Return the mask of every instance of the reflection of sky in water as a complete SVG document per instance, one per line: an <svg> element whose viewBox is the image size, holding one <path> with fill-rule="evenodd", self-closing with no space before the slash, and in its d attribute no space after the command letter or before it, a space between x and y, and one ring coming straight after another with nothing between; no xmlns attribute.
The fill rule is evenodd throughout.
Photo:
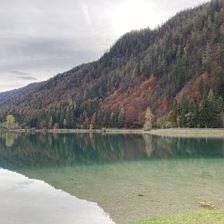
<svg viewBox="0 0 224 224"><path fill-rule="evenodd" d="M45 224L89 224L91 221L91 224L114 224L107 215L106 215L102 209L98 207L96 203L89 202L75 198L64 192L53 188L42 181L31 180L23 176L16 173L1 169L0 170L0 211L1 223L8 224L34 224L38 223Z"/></svg>

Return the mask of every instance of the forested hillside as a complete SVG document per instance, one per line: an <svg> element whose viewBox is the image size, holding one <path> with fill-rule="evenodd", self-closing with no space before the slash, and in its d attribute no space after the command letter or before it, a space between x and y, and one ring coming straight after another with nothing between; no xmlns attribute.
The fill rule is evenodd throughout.
<svg viewBox="0 0 224 224"><path fill-rule="evenodd" d="M107 127L121 127L135 128L144 127L146 108L150 108L154 116L154 126L161 127L223 127L224 91L224 0L214 0L209 3L179 13L163 25L155 30L145 29L128 33L119 39L103 57L92 63L82 65L42 83L28 91L12 97L0 106L0 118L3 122L7 114L13 114L22 127L53 128L88 128L91 123L94 128Z"/></svg>
<svg viewBox="0 0 224 224"><path fill-rule="evenodd" d="M22 88L17 89L13 90L0 93L0 104L1 104L9 100L9 99L14 97L20 94L27 92L32 89L38 86L40 84L38 83L34 83L32 84L31 84Z"/></svg>

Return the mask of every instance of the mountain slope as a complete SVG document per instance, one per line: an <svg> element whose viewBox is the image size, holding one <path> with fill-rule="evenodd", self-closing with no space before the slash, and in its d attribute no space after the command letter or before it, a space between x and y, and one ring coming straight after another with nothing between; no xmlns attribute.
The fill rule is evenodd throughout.
<svg viewBox="0 0 224 224"><path fill-rule="evenodd" d="M153 30L147 29L131 32L121 37L107 53L97 61L79 66L42 83L28 92L14 96L0 106L0 119L4 121L6 114L13 113L22 126L49 127L58 127L77 128L89 127L90 123L97 127L143 127L146 108L150 106L157 119L157 125L162 126L216 126L218 121L211 124L204 120L207 114L203 114L208 103L208 93L213 94L215 101L222 105L224 82L224 4L224 0L215 0L210 3L205 4L194 9L184 11L178 14L158 29ZM190 117L193 123L189 125L189 118L184 116L194 112L194 118ZM203 120L197 121L199 109ZM222 106L217 113L221 115ZM204 105L199 108L200 103Z"/></svg>
<svg viewBox="0 0 224 224"><path fill-rule="evenodd" d="M0 104L4 103L10 99L11 98L18 96L20 94L22 94L29 91L30 90L35 88L40 84L38 83L33 83L31 84L30 84L24 87L17 89L9 91L3 92L0 93Z"/></svg>

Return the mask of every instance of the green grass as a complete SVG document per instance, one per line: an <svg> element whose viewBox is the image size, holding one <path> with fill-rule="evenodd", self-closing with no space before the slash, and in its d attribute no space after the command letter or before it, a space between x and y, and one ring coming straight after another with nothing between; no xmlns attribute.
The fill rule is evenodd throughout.
<svg viewBox="0 0 224 224"><path fill-rule="evenodd" d="M135 222L131 223L134 224L224 224L224 211L222 210L215 210L211 211L203 211L185 214L183 215L176 215L164 217L159 217L151 218Z"/></svg>
<svg viewBox="0 0 224 224"><path fill-rule="evenodd" d="M224 136L224 130L212 128L209 129L205 128L198 129L196 128L173 128L169 129L162 129L152 130L150 133L155 135L164 136L184 137L218 137L223 138Z"/></svg>

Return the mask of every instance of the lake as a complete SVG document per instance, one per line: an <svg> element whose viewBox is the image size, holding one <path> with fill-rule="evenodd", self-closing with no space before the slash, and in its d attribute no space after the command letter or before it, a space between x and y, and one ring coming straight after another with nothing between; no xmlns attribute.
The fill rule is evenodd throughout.
<svg viewBox="0 0 224 224"><path fill-rule="evenodd" d="M199 202L204 200L213 201L216 207L224 208L224 195L223 191L224 181L224 139L182 138L171 138L146 135L61 134L16 134L8 133L0 135L0 184L0 210L1 220L8 224L30 224L43 223L84 224L88 223L101 224L125 224L145 217L181 213L201 209Z"/></svg>

